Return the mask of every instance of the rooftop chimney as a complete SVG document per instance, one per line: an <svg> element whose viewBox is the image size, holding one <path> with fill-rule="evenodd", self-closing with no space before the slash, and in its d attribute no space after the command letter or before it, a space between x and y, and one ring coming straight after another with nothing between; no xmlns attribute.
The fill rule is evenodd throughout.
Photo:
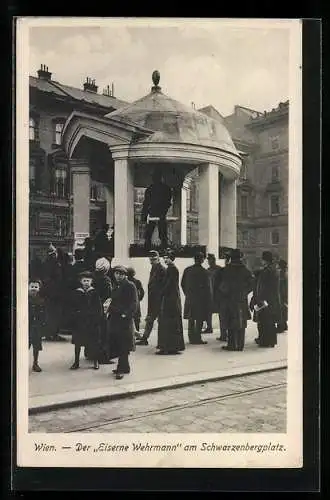
<svg viewBox="0 0 330 500"><path fill-rule="evenodd" d="M50 80L51 80L52 73L48 71L48 66L41 64L41 66L39 70L37 71L38 77L39 79Z"/></svg>
<svg viewBox="0 0 330 500"><path fill-rule="evenodd" d="M92 78L88 77L87 76L86 81L83 85L85 91L87 91L97 93L98 87L95 83L95 79L90 79Z"/></svg>

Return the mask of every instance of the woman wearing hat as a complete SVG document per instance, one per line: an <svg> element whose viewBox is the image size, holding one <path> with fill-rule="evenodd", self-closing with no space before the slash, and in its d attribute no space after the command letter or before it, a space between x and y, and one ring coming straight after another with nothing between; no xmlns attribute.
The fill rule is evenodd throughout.
<svg viewBox="0 0 330 500"><path fill-rule="evenodd" d="M93 368L98 370L99 366L98 360L100 343L100 330L103 311L101 301L98 293L92 285L93 279L93 274L88 271L80 273L80 286L75 290L73 298L73 325L72 342L75 346L75 359L71 369L75 370L79 368L80 355L81 347L84 346L87 350L90 358L94 363Z"/></svg>
<svg viewBox="0 0 330 500"><path fill-rule="evenodd" d="M129 353L135 349L134 338L134 326L133 319L138 306L138 299L136 286L127 279L127 269L123 266L116 266L112 269L115 281L115 287L113 288L111 300L107 313L107 324L110 347L110 359L118 358L117 368L112 371L116 374L116 379L122 379L124 375L130 373L129 357Z"/></svg>
<svg viewBox="0 0 330 500"><path fill-rule="evenodd" d="M101 301L103 305L111 299L112 289L112 285L110 277L108 275L110 268L110 263L105 257L97 259L95 264L94 279L94 286L100 297ZM109 347L107 338L106 325L106 318L104 314L101 321L100 349L99 358L99 362L102 364L110 364L109 353L108 354Z"/></svg>

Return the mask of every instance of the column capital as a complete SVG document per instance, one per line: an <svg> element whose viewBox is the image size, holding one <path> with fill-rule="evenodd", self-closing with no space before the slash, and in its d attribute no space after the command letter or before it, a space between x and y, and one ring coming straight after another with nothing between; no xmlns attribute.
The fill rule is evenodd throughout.
<svg viewBox="0 0 330 500"><path fill-rule="evenodd" d="M70 159L69 162L70 168L72 173L77 174L88 174L90 171L89 164L87 159L80 158L76 158L74 159Z"/></svg>
<svg viewBox="0 0 330 500"><path fill-rule="evenodd" d="M109 146L110 151L112 155L112 157L114 161L121 160L127 160L128 162L129 152L129 147L125 144L126 145Z"/></svg>

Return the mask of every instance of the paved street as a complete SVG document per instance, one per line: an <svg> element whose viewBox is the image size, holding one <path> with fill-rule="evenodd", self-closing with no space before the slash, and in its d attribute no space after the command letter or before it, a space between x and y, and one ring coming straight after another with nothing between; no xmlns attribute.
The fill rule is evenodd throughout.
<svg viewBox="0 0 330 500"><path fill-rule="evenodd" d="M29 417L29 432L93 432L130 433L134 432L149 433L169 432L192 433L196 432L211 433L286 432L286 370L278 370L270 372L187 386L182 388L166 390L151 394L146 394L99 404L87 405L71 409L52 411Z"/></svg>
<svg viewBox="0 0 330 500"><path fill-rule="evenodd" d="M82 358L81 369L75 371L69 370L73 357L73 348L69 337L67 342L44 342L44 348L40 355L40 365L43 370L42 374L31 372L32 356L31 349L29 353L29 408L51 405L58 403L77 401L106 395L115 396L123 392L132 392L164 386L168 388L179 382L203 381L218 378L239 373L243 374L264 369L269 369L270 365L279 364L285 365L287 357L287 340L289 333L278 335L278 345L273 349L259 349L254 340L257 334L255 322L249 321L246 336L246 344L244 352L229 352L221 349L223 343L216 340L219 335L218 328L214 334L203 336L209 343L205 345L189 345L186 331L184 332L186 349L181 356L155 356L155 348L157 344L157 328L152 332L149 346L138 346L135 353L131 354L131 374L118 381L113 378L112 370L115 365L101 365L100 370L96 371L90 369L91 364Z"/></svg>

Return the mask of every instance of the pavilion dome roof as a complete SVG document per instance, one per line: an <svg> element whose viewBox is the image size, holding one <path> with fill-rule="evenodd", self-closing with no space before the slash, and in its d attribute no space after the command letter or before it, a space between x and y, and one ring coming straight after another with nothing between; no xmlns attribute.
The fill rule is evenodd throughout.
<svg viewBox="0 0 330 500"><path fill-rule="evenodd" d="M158 85L159 81L159 75L158 71L154 71L152 76L154 84L150 93L134 102L124 106L119 109L105 115L105 118L110 118L119 122L139 125L151 131L148 137L143 139L143 142L172 142L191 144L212 147L219 149L238 155L237 151L229 133L225 126L220 122L208 116L169 97L163 93Z"/></svg>

